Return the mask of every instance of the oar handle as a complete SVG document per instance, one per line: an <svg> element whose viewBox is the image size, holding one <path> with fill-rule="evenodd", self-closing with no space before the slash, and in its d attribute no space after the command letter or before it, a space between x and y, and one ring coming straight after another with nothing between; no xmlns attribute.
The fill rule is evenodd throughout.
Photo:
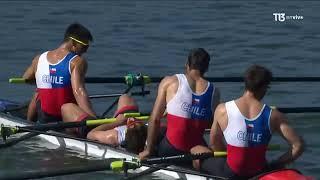
<svg viewBox="0 0 320 180"><path fill-rule="evenodd" d="M227 152L225 151L216 151L214 152L213 153L214 157L226 157L227 156Z"/></svg>
<svg viewBox="0 0 320 180"><path fill-rule="evenodd" d="M108 123L112 123L116 121L118 119L114 118L107 118L103 119L99 119L87 120L86 123L87 126L95 126L104 124ZM124 113L124 117L126 118L135 117L133 118L143 121L149 120L148 119L151 117L142 113Z"/></svg>
<svg viewBox="0 0 320 180"><path fill-rule="evenodd" d="M135 117L137 120L140 117L146 117L150 115L147 113L142 113L138 112L136 113L124 113L124 117L128 118L131 117ZM140 119L141 119L145 119L143 118L141 118Z"/></svg>
<svg viewBox="0 0 320 180"><path fill-rule="evenodd" d="M9 83L17 83L18 85L18 83L22 84L23 83L27 83L27 80L23 78L10 78L9 81Z"/></svg>

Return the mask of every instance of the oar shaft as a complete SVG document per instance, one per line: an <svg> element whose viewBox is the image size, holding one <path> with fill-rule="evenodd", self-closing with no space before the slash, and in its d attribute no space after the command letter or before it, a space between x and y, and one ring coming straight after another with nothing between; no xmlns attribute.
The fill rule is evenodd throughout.
<svg viewBox="0 0 320 180"><path fill-rule="evenodd" d="M52 130L56 130L68 128L81 127L86 125L86 122L84 121L80 121L82 122L61 122L45 124L39 124L32 126L17 127L19 128L18 132L25 132L29 130L36 130L43 131Z"/></svg>
<svg viewBox="0 0 320 180"><path fill-rule="evenodd" d="M13 127L7 126L1 126L0 130L0 134L5 141L10 135L23 132L33 132L33 130L38 131L59 130L69 128L73 128L85 126L91 126L98 125L115 122L118 119L114 118L108 118L104 119L99 119L89 120L77 122L61 122L45 124L40 124L29 126L19 126ZM132 117L139 120L144 121L149 119L149 116L142 116L142 113L125 113L123 116L127 118Z"/></svg>
<svg viewBox="0 0 320 180"><path fill-rule="evenodd" d="M92 99L101 98L116 97L118 97L125 94L121 93L115 93L113 94L103 94L91 95L88 97ZM142 96L150 94L150 91L144 91L142 92L133 92L129 94L132 96Z"/></svg>
<svg viewBox="0 0 320 180"><path fill-rule="evenodd" d="M86 83L127 83L126 77L86 77L85 80ZM320 77L316 77L306 76L304 77L273 77L272 80L274 82L320 82ZM206 79L211 82L244 82L243 77L207 77ZM156 83L160 82L163 78L164 77L153 77L143 76L146 78L143 80L145 84L152 83ZM9 81L11 83L26 83L26 80L22 78L10 78Z"/></svg>
<svg viewBox="0 0 320 180"><path fill-rule="evenodd" d="M120 159L108 159L104 160L99 160L95 161L91 160L86 163L86 164L79 167L80 166L75 166L59 168L55 168L48 170L44 170L36 171L38 170L26 172L22 171L18 173L6 174L4 176L0 176L0 179L12 180L21 179L35 179L49 177L54 177L58 176L75 174L80 173L94 172L97 171L111 170L110 165L112 162Z"/></svg>
<svg viewBox="0 0 320 180"><path fill-rule="evenodd" d="M83 121L77 122L61 122L45 124L39 124L30 126L16 127L18 128L18 132L28 132L31 130L45 131L50 130L58 130L68 128L72 128L86 126L94 126L109 123L115 122L118 119L114 118L107 118L103 119L96 119ZM125 113L124 116L128 118L131 117L135 117L133 118L143 121L149 120L150 116L143 116L143 114L141 113Z"/></svg>
<svg viewBox="0 0 320 180"><path fill-rule="evenodd" d="M216 151L212 153L190 154L182 154L173 156L161 157L152 158L146 159L141 161L141 163L150 164L154 164L171 163L179 161L193 160L196 159L203 159L211 157L225 157L227 156L227 152L225 151ZM278 150L280 149L280 145L278 144L271 144L268 146L268 150Z"/></svg>
<svg viewBox="0 0 320 180"><path fill-rule="evenodd" d="M182 154L173 156L161 157L152 158L146 159L141 161L141 163L148 164L156 164L171 163L175 163L181 161L188 161L196 159L203 159L211 157L224 157L228 154L224 151L220 151L222 152L207 153L195 154Z"/></svg>
<svg viewBox="0 0 320 180"><path fill-rule="evenodd" d="M93 126L105 124L115 122L116 120L116 118L109 118L107 119L103 119L91 120L87 120L86 123L87 126ZM138 116L140 117L130 116L132 117L136 117L134 118L142 121L148 120L151 117L149 116Z"/></svg>
<svg viewBox="0 0 320 180"><path fill-rule="evenodd" d="M287 113L316 113L320 112L320 107L280 107L278 108L277 108L280 112Z"/></svg>
<svg viewBox="0 0 320 180"><path fill-rule="evenodd" d="M311 77L305 76L307 77L273 77L272 80L274 82L318 82L320 81L320 77ZM86 80L86 83L124 83L126 82L124 78L122 77L110 77L106 78L100 77L88 77L84 80ZM211 82L244 82L243 77L207 77L206 79ZM157 83L161 81L164 78L162 77L150 77L150 81L153 83Z"/></svg>

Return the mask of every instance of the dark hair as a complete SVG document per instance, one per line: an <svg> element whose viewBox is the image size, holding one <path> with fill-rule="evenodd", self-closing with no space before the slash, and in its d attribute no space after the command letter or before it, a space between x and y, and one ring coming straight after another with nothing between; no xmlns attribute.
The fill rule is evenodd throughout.
<svg viewBox="0 0 320 180"><path fill-rule="evenodd" d="M262 66L256 65L252 65L246 70L244 79L245 83L245 89L254 92L258 91L262 88L267 88L270 83L272 79L272 72L266 68Z"/></svg>
<svg viewBox="0 0 320 180"><path fill-rule="evenodd" d="M133 128L128 128L125 137L125 147L127 151L137 154L142 151L143 151L145 144L147 136L147 126L143 124L143 125L136 126Z"/></svg>
<svg viewBox="0 0 320 180"><path fill-rule="evenodd" d="M187 65L192 69L199 70L202 76L208 69L208 68L210 60L210 55L202 48L195 48L197 49L192 49L188 56Z"/></svg>
<svg viewBox="0 0 320 180"><path fill-rule="evenodd" d="M70 38L74 38L78 40L87 44L90 42L88 41L93 41L93 38L90 32L87 28L82 25L78 23L74 23L70 25L69 25L65 32L64 39L64 41L66 41L70 39Z"/></svg>

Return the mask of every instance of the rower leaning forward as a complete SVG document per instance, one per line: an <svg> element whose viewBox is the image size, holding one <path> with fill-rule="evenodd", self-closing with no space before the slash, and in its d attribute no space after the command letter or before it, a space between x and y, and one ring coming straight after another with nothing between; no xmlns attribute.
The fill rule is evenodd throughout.
<svg viewBox="0 0 320 180"><path fill-rule="evenodd" d="M149 122L148 127L147 145L144 151L139 154L140 159L144 159L151 156L168 156L186 153L188 153L193 146L200 145L205 145L206 143L203 137L206 128L210 127L213 119L213 113L220 99L220 93L213 83L208 82L204 77L204 75L207 71L209 66L210 58L209 54L202 48L192 49L189 55L185 67L185 73L165 77L159 85L157 96ZM167 111L167 121L166 130L163 136L161 136L160 127L160 120L162 117L166 109Z"/></svg>

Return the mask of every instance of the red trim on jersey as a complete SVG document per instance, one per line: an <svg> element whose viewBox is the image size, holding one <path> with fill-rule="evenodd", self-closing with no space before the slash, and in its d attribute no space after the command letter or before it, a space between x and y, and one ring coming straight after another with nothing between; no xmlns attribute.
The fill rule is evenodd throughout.
<svg viewBox="0 0 320 180"><path fill-rule="evenodd" d="M197 145L204 145L203 136L205 129L209 127L209 121L203 120L197 120L179 117L174 115L168 114L167 117L167 130L166 134L167 138L172 145L177 149L179 150L188 152L191 148Z"/></svg>
<svg viewBox="0 0 320 180"><path fill-rule="evenodd" d="M76 103L72 90L72 87L65 87L63 88L58 88L46 89L38 88L40 102L41 104L41 110L46 113L54 116L61 117L61 106L66 103Z"/></svg>
<svg viewBox="0 0 320 180"><path fill-rule="evenodd" d="M115 112L114 117L116 117L120 114L126 113L126 112L130 111L139 112L139 110L138 106L130 105L126 106L125 106L119 109Z"/></svg>
<svg viewBox="0 0 320 180"><path fill-rule="evenodd" d="M89 115L86 113L85 113L81 114L81 115L77 117L76 122L80 122L88 119L86 118L89 118Z"/></svg>
<svg viewBox="0 0 320 180"><path fill-rule="evenodd" d="M268 146L264 145L253 147L238 147L227 144L227 155L228 153L227 160L228 165L232 170L232 171L238 175L243 176L250 176L254 175L260 171L264 168L265 168L266 164L267 163L265 158L267 147Z"/></svg>

